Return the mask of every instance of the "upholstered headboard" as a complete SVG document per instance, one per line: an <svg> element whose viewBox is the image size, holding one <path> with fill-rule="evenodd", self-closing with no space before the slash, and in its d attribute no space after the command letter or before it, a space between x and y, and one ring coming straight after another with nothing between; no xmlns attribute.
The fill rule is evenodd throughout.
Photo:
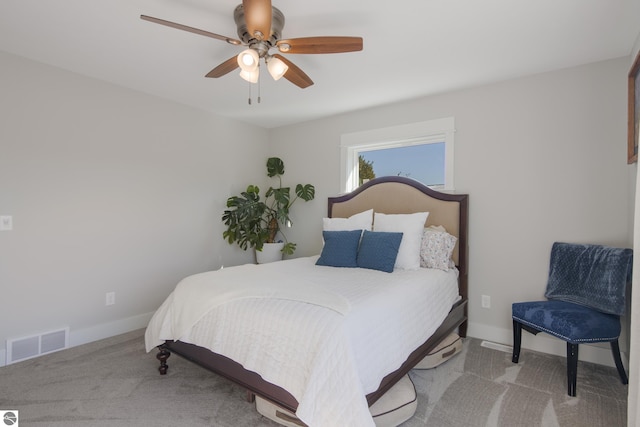
<svg viewBox="0 0 640 427"><path fill-rule="evenodd" d="M390 214L424 212L430 212L425 226L436 225L441 225L451 234L459 238L452 256L460 272L461 280L461 295L466 298L467 254L468 243L467 239L468 225L468 194L451 194L443 193L433 190L413 179L392 176L374 179L364 184L351 193L341 196L328 198L328 217L334 217L345 218L357 213L370 209L380 213Z"/></svg>

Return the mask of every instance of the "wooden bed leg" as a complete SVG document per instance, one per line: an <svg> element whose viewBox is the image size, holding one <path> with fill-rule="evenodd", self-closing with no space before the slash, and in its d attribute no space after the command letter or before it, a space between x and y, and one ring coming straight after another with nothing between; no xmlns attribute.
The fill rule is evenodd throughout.
<svg viewBox="0 0 640 427"><path fill-rule="evenodd" d="M255 401L255 394L249 390L246 391L247 394L246 399L247 397L247 402L252 403Z"/></svg>
<svg viewBox="0 0 640 427"><path fill-rule="evenodd" d="M160 345L162 346L158 346L159 351L156 356L156 357L160 362L160 366L158 369L161 375L165 375L167 373L168 367L167 363L166 362L168 358L169 358L171 354L169 350L164 346L166 345Z"/></svg>
<svg viewBox="0 0 640 427"><path fill-rule="evenodd" d="M466 338L467 334L467 325L468 321L466 319L458 328L458 335L463 338Z"/></svg>

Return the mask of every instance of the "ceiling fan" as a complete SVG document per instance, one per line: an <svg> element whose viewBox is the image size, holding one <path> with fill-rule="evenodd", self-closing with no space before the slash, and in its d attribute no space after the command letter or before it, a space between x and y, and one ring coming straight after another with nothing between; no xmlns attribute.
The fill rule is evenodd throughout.
<svg viewBox="0 0 640 427"><path fill-rule="evenodd" d="M284 26L284 15L280 10L272 6L271 0L245 0L233 10L239 40L188 26L144 15L139 16L144 20L182 30L224 41L232 45L249 47L239 54L228 59L209 72L206 76L216 78L223 76L239 67L241 69L240 76L244 79L253 83L258 82L260 59L263 58L269 72L275 80L283 77L299 87L304 88L311 86L313 82L306 73L282 55L269 53L271 49L277 49L280 53L291 54L321 54L360 51L363 47L363 38L357 37L327 36L281 39L281 32Z"/></svg>

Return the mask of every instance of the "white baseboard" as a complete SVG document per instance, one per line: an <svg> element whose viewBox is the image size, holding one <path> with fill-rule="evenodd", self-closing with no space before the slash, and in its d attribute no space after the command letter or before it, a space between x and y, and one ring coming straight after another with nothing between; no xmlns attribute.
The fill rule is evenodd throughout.
<svg viewBox="0 0 640 427"><path fill-rule="evenodd" d="M147 313L98 325L78 330L71 330L69 337L69 347L73 347L106 338L143 328L147 326L154 312Z"/></svg>
<svg viewBox="0 0 640 427"><path fill-rule="evenodd" d="M566 357L566 342L543 333L535 335L523 331L521 347L527 349L560 356ZM469 322L467 335L471 337L486 340L505 345L513 346L513 333L511 329L504 329L472 322ZM579 347L579 360L607 366L615 367L615 365L609 343L599 343L595 344L581 344ZM624 367L628 367L628 359L627 354L623 353L622 356Z"/></svg>

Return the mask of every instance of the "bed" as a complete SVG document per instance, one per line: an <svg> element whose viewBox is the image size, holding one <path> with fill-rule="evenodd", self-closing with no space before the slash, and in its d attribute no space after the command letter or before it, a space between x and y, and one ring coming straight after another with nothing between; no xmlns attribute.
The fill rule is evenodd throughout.
<svg viewBox="0 0 640 427"><path fill-rule="evenodd" d="M417 271L396 271L388 273L366 269L314 266L319 257L305 257L271 264L239 266L186 278L189 288L179 284L151 321L146 336L148 351L157 346L161 375L167 372L169 355L175 353L235 382L248 390L249 396L257 395L297 415L310 425L329 425L337 419L344 425L372 425L363 410L375 402L444 339L456 330L461 337L466 336L467 310L468 243L467 236L468 196L437 192L411 179L400 177L385 177L372 180L351 193L328 199L328 218L349 218L371 209L378 214L396 215L429 212L424 227L441 226L456 239L450 259L455 266L447 272L422 268ZM403 321L402 337L387 354L382 350L386 343L376 337L383 322L392 324L404 314L401 304L430 304L431 297L417 303L415 296L402 303L404 292L422 292L412 284L419 275L429 275L448 283L454 273L455 299L448 293L440 299L448 304L445 308L419 310ZM236 298L207 311L201 292L207 292L211 275L219 279L223 276L235 278L247 286L228 288ZM258 277L277 277L284 287L259 295L244 293L246 287L263 293L272 286L253 286ZM371 312L375 298L389 301L389 306L368 317L357 318L354 313ZM299 336L312 336L315 341L303 344L304 351L297 351L300 347L286 348ZM355 284L351 290L335 285L342 277ZM367 286L376 291L397 293L369 298ZM177 312L186 312L192 319L176 323ZM422 316L438 317L435 325L422 324ZM320 282L333 284L321 292L312 292ZM285 372L273 372L273 368L286 365ZM242 350L231 349L231 344L235 339ZM184 295L191 295L189 306ZM214 301L221 292L208 298ZM291 277L297 277L295 282L286 280Z"/></svg>

